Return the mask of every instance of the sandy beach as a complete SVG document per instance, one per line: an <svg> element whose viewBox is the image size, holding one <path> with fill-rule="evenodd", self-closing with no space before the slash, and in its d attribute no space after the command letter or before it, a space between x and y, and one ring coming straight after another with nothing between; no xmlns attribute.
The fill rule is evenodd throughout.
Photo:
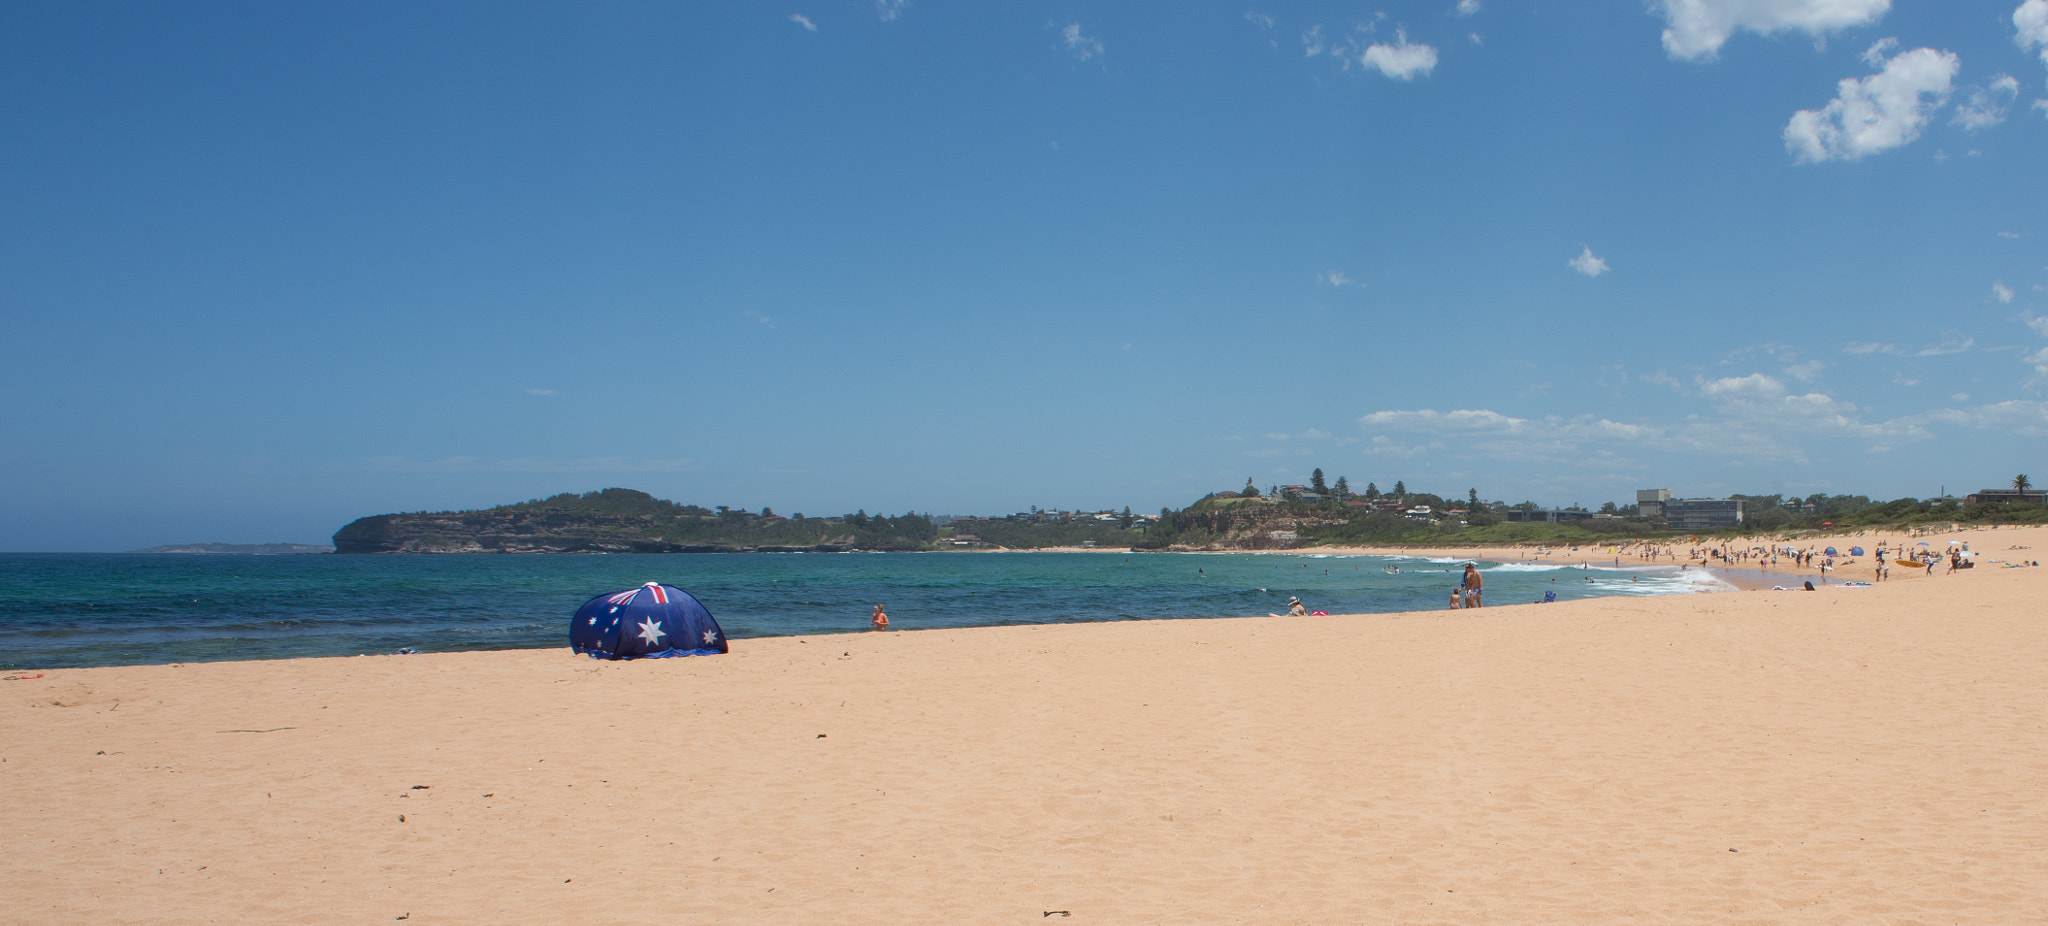
<svg viewBox="0 0 2048 926"><path fill-rule="evenodd" d="M2048 570L1985 564L1953 575L1906 575L1874 587L1591 600L1468 611L983 628L737 641L730 656L609 664L550 650L54 670L0 680L1 906L10 922L809 923L2026 923L2048 918ZM1983 561L2040 557L2048 529L1962 532Z"/></svg>

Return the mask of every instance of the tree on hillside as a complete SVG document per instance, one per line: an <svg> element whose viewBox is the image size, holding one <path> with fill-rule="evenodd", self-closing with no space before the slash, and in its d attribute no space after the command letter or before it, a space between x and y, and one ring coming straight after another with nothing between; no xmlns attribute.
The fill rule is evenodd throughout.
<svg viewBox="0 0 2048 926"><path fill-rule="evenodd" d="M1127 505L1121 513L1118 519L1120 529L1129 529L1135 521L1135 517Z"/></svg>
<svg viewBox="0 0 2048 926"><path fill-rule="evenodd" d="M1261 494L1256 488L1251 477L1248 477L1246 486L1240 492L1241 497L1257 497Z"/></svg>
<svg viewBox="0 0 2048 926"><path fill-rule="evenodd" d="M1373 500L1379 498L1381 494L1377 488L1376 483L1369 482L1364 495L1367 500Z"/></svg>
<svg viewBox="0 0 2048 926"><path fill-rule="evenodd" d="M1407 494L1404 481L1398 480L1393 487L1392 494L1398 498L1405 497Z"/></svg>
<svg viewBox="0 0 2048 926"><path fill-rule="evenodd" d="M1311 491L1319 495L1327 494L1327 487L1323 472L1320 468L1316 468L1312 471L1310 485Z"/></svg>
<svg viewBox="0 0 2048 926"><path fill-rule="evenodd" d="M2015 491L2023 495L2031 488L2031 483L2029 477L2025 474L2020 474L2014 477L2012 484Z"/></svg>
<svg viewBox="0 0 2048 926"><path fill-rule="evenodd" d="M1340 475L1337 479L1333 487L1335 494L1341 498L1349 496L1350 492L1346 478Z"/></svg>
<svg viewBox="0 0 2048 926"><path fill-rule="evenodd" d="M1468 511L1477 511L1480 507L1480 503L1475 488L1468 489Z"/></svg>

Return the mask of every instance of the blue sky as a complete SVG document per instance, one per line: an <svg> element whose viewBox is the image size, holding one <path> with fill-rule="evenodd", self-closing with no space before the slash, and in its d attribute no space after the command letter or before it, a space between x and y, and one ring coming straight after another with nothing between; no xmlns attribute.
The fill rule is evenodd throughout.
<svg viewBox="0 0 2048 926"><path fill-rule="evenodd" d="M683 501L825 515L855 510L986 514L1040 507L1180 507L1212 489L1302 481L1313 466L1354 482L1561 504L1630 500L1634 491L1928 495L2048 476L2048 0L1659 0L1652 2L1121 3L780 0L681 4L349 3L7 4L0 14L0 550L105 550L184 541L318 541L365 513L473 507L622 484Z"/></svg>

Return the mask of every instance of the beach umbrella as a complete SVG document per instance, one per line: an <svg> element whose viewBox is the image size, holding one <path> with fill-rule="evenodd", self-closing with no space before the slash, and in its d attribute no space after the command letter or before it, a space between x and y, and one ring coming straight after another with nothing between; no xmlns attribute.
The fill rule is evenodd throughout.
<svg viewBox="0 0 2048 926"><path fill-rule="evenodd" d="M728 652L728 644L722 629L704 605L681 588L650 582L638 588L603 594L589 600L577 611L570 624L570 641L573 651L607 659L645 658L721 654Z"/></svg>

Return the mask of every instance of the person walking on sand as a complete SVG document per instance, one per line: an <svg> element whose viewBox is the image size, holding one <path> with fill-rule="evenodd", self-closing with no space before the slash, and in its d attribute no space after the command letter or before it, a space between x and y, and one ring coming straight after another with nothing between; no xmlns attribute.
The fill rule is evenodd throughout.
<svg viewBox="0 0 2048 926"><path fill-rule="evenodd" d="M877 630L887 630L889 627L889 619L885 612L882 604L875 604L873 610L873 616L871 622L871 628Z"/></svg>
<svg viewBox="0 0 2048 926"><path fill-rule="evenodd" d="M1474 563L1468 563L1465 567L1463 586L1464 592L1464 606L1468 608L1478 608L1483 606L1482 598L1483 580Z"/></svg>

